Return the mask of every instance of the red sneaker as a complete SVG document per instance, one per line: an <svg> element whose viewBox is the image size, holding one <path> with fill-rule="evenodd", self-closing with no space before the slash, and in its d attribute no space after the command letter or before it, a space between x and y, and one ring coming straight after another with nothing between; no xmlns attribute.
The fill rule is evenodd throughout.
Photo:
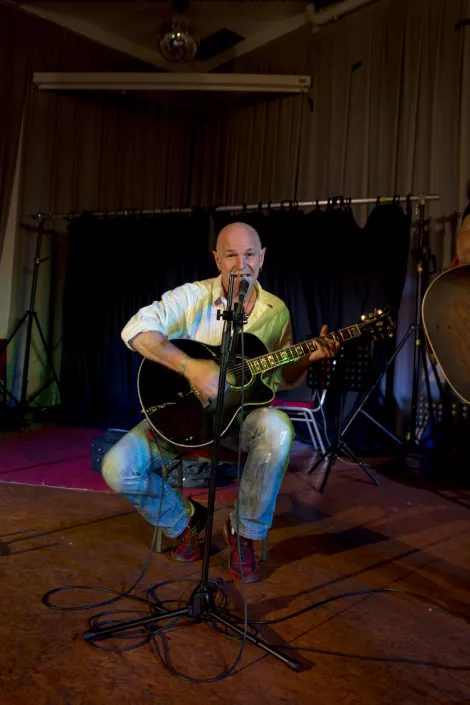
<svg viewBox="0 0 470 705"><path fill-rule="evenodd" d="M223 526L223 536L230 549L229 564L229 572L235 580L241 580L243 572L245 582L249 583L258 581L260 577L257 564L253 540L243 537L239 534L240 548L240 555L238 548L238 542L237 535L231 532L230 520L226 521Z"/></svg>
<svg viewBox="0 0 470 705"><path fill-rule="evenodd" d="M178 545L173 549L172 556L174 560L181 562L193 562L197 560L201 557L201 550L198 535L205 528L206 522L206 507L191 499L189 501L193 504L195 509L185 530L177 537Z"/></svg>

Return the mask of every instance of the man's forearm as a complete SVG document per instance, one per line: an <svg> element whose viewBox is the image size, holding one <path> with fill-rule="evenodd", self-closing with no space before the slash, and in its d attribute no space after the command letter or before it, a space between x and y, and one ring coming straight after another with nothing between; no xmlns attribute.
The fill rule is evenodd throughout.
<svg viewBox="0 0 470 705"><path fill-rule="evenodd" d="M143 356L155 362L159 363L176 372L183 373L182 363L188 356L166 338L162 333L155 331L148 331L140 334L135 337L132 342L132 347Z"/></svg>

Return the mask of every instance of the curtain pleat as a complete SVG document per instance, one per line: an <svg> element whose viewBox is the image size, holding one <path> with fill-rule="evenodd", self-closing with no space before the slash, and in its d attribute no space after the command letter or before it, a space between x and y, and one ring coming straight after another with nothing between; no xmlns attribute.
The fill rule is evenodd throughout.
<svg viewBox="0 0 470 705"><path fill-rule="evenodd" d="M19 52L16 45L16 38L13 25L14 13L7 11L0 6L0 258L1 256L13 187L14 173L18 150L22 119L29 80L30 60L30 52L27 45L23 45L23 52Z"/></svg>
<svg viewBox="0 0 470 705"><path fill-rule="evenodd" d="M210 263L207 247L210 215L202 210L190 215L160 215L148 217L94 218L87 216L75 218L69 225L70 246L67 260L63 317L64 352L61 365L62 403L68 421L92 424L132 424L141 420L136 381L140 357L126 348L120 336L122 328L138 309L159 299L164 292L188 281L201 279L214 274L215 265Z"/></svg>
<svg viewBox="0 0 470 705"><path fill-rule="evenodd" d="M431 245L437 253L439 266L447 266L452 258L456 224L453 213L462 211L465 205L465 189L470 173L470 141L469 137L470 99L468 80L470 73L469 30L456 24L470 12L469 3L461 0L383 0L315 34L311 38L306 72L312 75L312 111L307 105L303 123L300 155L298 200L307 200L341 194L354 197L435 192L441 196L439 202L431 204L427 210L431 218ZM368 212L365 208L358 212L359 221L364 222Z"/></svg>

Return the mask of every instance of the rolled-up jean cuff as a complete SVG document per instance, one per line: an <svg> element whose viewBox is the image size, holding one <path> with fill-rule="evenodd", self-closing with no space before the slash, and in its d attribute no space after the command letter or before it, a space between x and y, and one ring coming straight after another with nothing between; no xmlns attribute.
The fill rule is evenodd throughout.
<svg viewBox="0 0 470 705"><path fill-rule="evenodd" d="M168 538L172 539L180 535L185 529L189 523L189 519L185 510L178 518L175 525L171 529L162 527L163 532Z"/></svg>
<svg viewBox="0 0 470 705"><path fill-rule="evenodd" d="M238 533L243 537L252 540L263 540L266 536L268 532L268 529L257 531L259 532L254 532L249 530L245 530L243 525L243 521L241 521L240 528L239 532L236 522L236 515L234 511L230 516L230 524L234 531Z"/></svg>

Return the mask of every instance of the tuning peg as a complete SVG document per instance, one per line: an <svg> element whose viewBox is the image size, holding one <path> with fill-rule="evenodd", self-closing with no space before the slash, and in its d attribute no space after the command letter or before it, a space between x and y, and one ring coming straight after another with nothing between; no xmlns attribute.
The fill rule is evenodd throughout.
<svg viewBox="0 0 470 705"><path fill-rule="evenodd" d="M380 315L382 315L383 312L380 308L378 311L377 309L377 314Z"/></svg>
<svg viewBox="0 0 470 705"><path fill-rule="evenodd" d="M361 319L362 321L366 320L366 315L364 314L361 315Z"/></svg>

